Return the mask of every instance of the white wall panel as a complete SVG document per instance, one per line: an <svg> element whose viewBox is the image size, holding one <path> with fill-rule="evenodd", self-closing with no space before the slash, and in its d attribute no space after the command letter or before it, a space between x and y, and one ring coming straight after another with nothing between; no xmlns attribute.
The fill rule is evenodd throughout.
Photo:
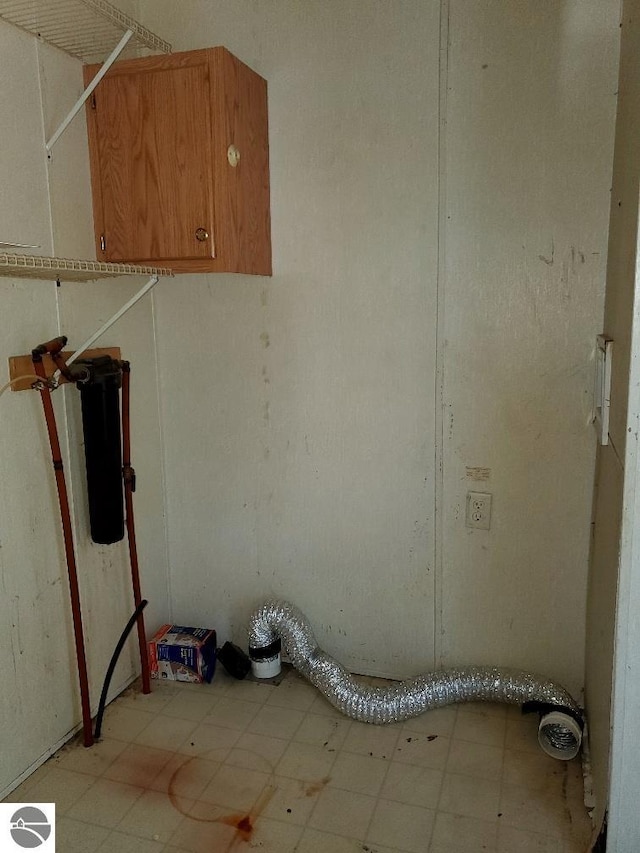
<svg viewBox="0 0 640 853"><path fill-rule="evenodd" d="M66 567L51 456L39 396L35 392L7 393L0 400L1 447L0 458L0 629L1 732L0 794L72 731L81 719ZM59 141L48 166L43 143L83 88L80 63L5 24L0 24L0 66L4 72L0 98L4 115L0 136L0 239L41 245L40 253L82 257L94 257L86 132L82 113ZM167 572L154 333L150 298L145 299L99 343L119 346L132 363L132 460L140 476L135 499L143 592L150 600L148 623L152 629L168 615ZM110 654L133 608L126 543L101 547L89 542L78 395L73 388L58 389L54 397L74 513L78 563L93 704L95 710ZM64 284L0 278L0 360L5 366L9 355L29 352L36 344L64 332L77 347L144 282L115 280L90 284ZM115 674L112 694L129 681L139 666L132 639Z"/></svg>
<svg viewBox="0 0 640 853"><path fill-rule="evenodd" d="M444 395L444 522L442 552L442 659L445 664L472 661L518 666L554 676L578 695L582 689L586 586L595 444L591 423L594 337L601 330L615 96L618 27L616 2L451 2L447 92L446 169L446 259L443 343ZM465 528L465 497L469 489L493 493L493 518L490 532ZM487 481L474 481L474 468L489 469Z"/></svg>
<svg viewBox="0 0 640 853"><path fill-rule="evenodd" d="M0 791L69 730L78 719L77 687L73 677L73 638L69 630L70 611L56 493L44 420L38 394L4 394L0 401L0 421L2 425L2 452L0 456L0 503L3 507L0 522L0 621L3 653L0 659L0 678L4 686L0 694L0 724L2 728L2 761L0 765ZM49 336L49 320L55 317L55 284L0 279L0 334L3 361L9 354L24 352Z"/></svg>
<svg viewBox="0 0 640 853"><path fill-rule="evenodd" d="M2 191L0 202L0 241L36 245L42 247L33 254L51 254L51 234L43 132L41 116L41 97L38 77L35 71L37 59L36 40L0 20L0 65L5 83L0 89L0 106L2 117L2 145L0 149L0 184Z"/></svg>
<svg viewBox="0 0 640 853"><path fill-rule="evenodd" d="M95 258L95 249L85 113L81 110L52 149L50 159L46 157L41 145L37 155L45 160L47 167L54 243L56 255L64 257ZM80 62L45 43L38 43L39 71L43 110L43 132L46 140L50 139L84 90L84 85Z"/></svg>
<svg viewBox="0 0 640 853"><path fill-rule="evenodd" d="M165 430L173 599L176 618L212 623L222 635L242 642L251 607L270 595L287 596L309 613L321 643L356 670L404 676L433 665L433 546L435 315L437 239L437 175L439 2L266 3L191 3L188 15L177 17L174 2L141 3L145 23L172 40L175 50L222 43L268 79L274 264L273 280L232 277L182 277L157 300Z"/></svg>
<svg viewBox="0 0 640 853"><path fill-rule="evenodd" d="M156 606L151 616L209 625L241 643L250 609L269 595L288 596L310 614L321 644L354 670L402 677L433 666L435 610L441 617L438 662L508 663L544 671L578 692L582 686L587 561L594 445L590 424L593 340L601 325L615 85L617 3L588 0L451 3L445 161L438 160L440 2L402 2L200 2L145 1L139 4L145 22L181 50L223 43L269 81L274 277L182 276L156 290L157 327L147 301L102 342L121 346L134 365L134 462L142 475L136 505L146 592ZM7 423L1 487L13 496L0 554L14 655L6 661L6 684L15 684L31 735L11 755L0 789L78 722L77 705L68 622L53 622L50 646L31 672L21 664L24 639L66 605L62 553L51 478L39 408L29 394L0 401ZM6 115L14 117L2 136L0 231L15 223L21 238L50 250L49 187L56 245L65 255L89 252L87 164L82 122L61 139L48 173L39 143L57 119L67 80L77 89L81 72L20 34L1 28L2 56L17 83L3 89ZM52 286L0 281L7 356L51 336L56 309L72 342L84 337L131 292L131 285ZM127 592L124 553L91 545L86 538L76 404L69 404L71 459L85 598L92 617L92 673L95 680L127 607L122 599L108 608L108 628L99 620L98 604L108 591ZM492 531L468 533L463 524L464 495L479 486L495 495ZM158 394L154 374L154 332L157 336L172 589L166 589ZM444 465L440 584L434 595L437 449ZM438 169L445 183L446 260L438 294ZM436 448L436 347L438 333L444 382L444 435ZM467 467L490 468L489 481L469 480ZM42 459L21 460L34 440L42 445ZM33 604L42 588L50 606L44 616ZM129 653L118 677L125 680L134 661Z"/></svg>
<svg viewBox="0 0 640 853"><path fill-rule="evenodd" d="M0 698L0 725L2 729L2 761L0 765L0 792L72 726L80 709L72 674L73 641L66 628L70 616L57 509L57 499L39 396L28 394L5 394L0 400L0 422L2 426L2 452L0 456L0 570L1 574L0 617L3 653L0 659L0 679L4 686ZM0 93L4 117L1 152L0 240L40 244L43 254L51 251L51 237L35 40L4 24L0 24L0 60L6 81ZM54 284L0 278L0 325L1 357L5 365L8 355L27 351L52 335L56 328L56 297ZM6 366L0 384L5 383Z"/></svg>
<svg viewBox="0 0 640 853"><path fill-rule="evenodd" d="M618 35L616 3L520 3L451 3L444 162L446 264L441 272L440 341L444 383L442 568L437 601L433 597L435 400L438 15L434 5L324 4L198 4L179 19L171 2L141 3L143 17L182 50L222 42L269 80L275 277L261 285L241 279L184 280L190 303L179 290L159 302L162 385L176 389L175 352L193 327L214 332L216 406L182 386L179 399L190 414L176 414L172 396L166 398L168 483L174 599L180 618L198 614L241 640L247 612L267 594L289 596L312 615L322 642L353 669L401 676L430 664L433 608L440 610L439 661L501 663L533 668L560 679L577 694L582 690L587 560L595 444L590 424L594 337L601 329ZM470 487L494 493L493 530L472 533L464 528L464 498ZM489 480L479 484L466 474L476 466L490 469Z"/></svg>

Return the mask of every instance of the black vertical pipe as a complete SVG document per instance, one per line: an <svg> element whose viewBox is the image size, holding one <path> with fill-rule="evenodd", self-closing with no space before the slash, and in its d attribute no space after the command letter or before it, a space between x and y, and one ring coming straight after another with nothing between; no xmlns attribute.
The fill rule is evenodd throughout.
<svg viewBox="0 0 640 853"><path fill-rule="evenodd" d="M94 542L102 544L112 544L124 538L124 515L119 391L122 377L120 363L108 356L80 362L89 369L89 380L78 384L81 398L91 537Z"/></svg>

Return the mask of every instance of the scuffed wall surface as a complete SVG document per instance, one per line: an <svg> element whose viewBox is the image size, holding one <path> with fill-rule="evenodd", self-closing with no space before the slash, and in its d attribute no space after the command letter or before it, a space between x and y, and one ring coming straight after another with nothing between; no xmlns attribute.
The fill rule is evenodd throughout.
<svg viewBox="0 0 640 853"><path fill-rule="evenodd" d="M50 451L38 394L6 393L0 400L1 448L0 465L0 646L2 757L0 764L0 794L43 757L79 724L80 710L66 568ZM81 65L76 61L3 23L0 27L0 64L5 82L0 93L4 116L0 162L0 240L39 244L34 253L94 258L86 130L81 113L55 147L53 160L47 164L43 143L82 91ZM132 363L132 458L140 480L135 499L143 592L150 600L148 623L151 629L168 616L164 519L153 317L148 299L99 342L119 346ZM91 688L94 710L112 650L133 608L126 541L114 546L97 546L89 541L78 394L68 386L53 395L74 511L79 576L83 602ZM8 356L23 353L64 331L71 347L79 345L144 283L118 280L83 285L0 278L0 358L5 366ZM138 667L135 639L129 643L114 676L112 695L131 679Z"/></svg>
<svg viewBox="0 0 640 853"><path fill-rule="evenodd" d="M172 1L140 4L144 23L171 40L176 51L222 43L268 80L274 264L274 279L221 276L184 276L157 295L174 614L176 619L213 625L222 637L244 643L247 619L253 606L269 595L287 595L309 613L323 645L351 668L372 673L404 675L433 666L433 532L436 269L439 2L263 2L196 2L180 17Z"/></svg>
<svg viewBox="0 0 640 853"><path fill-rule="evenodd" d="M595 336L601 331L616 84L618 25L617 2L516 3L468 3L452 0L447 90L446 172L446 262L443 329L444 411L443 421L442 660L445 666L468 661L522 666L560 680L578 697L583 686L585 610L595 446L591 417ZM493 518L490 532L465 528L465 496L469 490L493 493ZM482 482L474 480L474 468L485 468Z"/></svg>
<svg viewBox="0 0 640 853"><path fill-rule="evenodd" d="M588 0L542 4L531 1L450 4L448 72L442 158L437 162L439 3L193 3L181 17L170 0L140 3L143 19L182 50L222 43L269 79L275 275L271 281L188 277L159 301L160 356L165 402L172 577L177 615L211 622L240 641L250 608L267 595L285 595L310 614L322 645L355 670L403 677L437 663L508 663L544 672L580 694L583 684L586 585L595 440L591 425L594 335L601 331L617 61L617 3ZM469 488L494 494L492 530L472 533L464 527L464 500ZM437 271L438 165L443 189L440 229L446 260ZM440 463L443 467L439 504L442 526L436 561L435 496ZM205 367L197 391L179 376ZM436 345L445 384L436 389ZM434 430L441 399L443 429Z"/></svg>
<svg viewBox="0 0 640 853"><path fill-rule="evenodd" d="M451 4L448 76L444 92L439 87L440 2L195 2L138 2L144 21L181 50L222 43L269 80L274 278L186 276L158 285L156 327L148 301L101 342L120 345L134 365L134 461L141 480L136 504L145 592L153 601L150 624L168 617L208 626L241 643L251 608L268 595L287 596L310 615L322 646L354 670L401 677L431 668L435 662L511 664L541 671L579 692L582 682L587 559L594 446L590 425L593 340L601 325L615 82L617 16L614 2L517 3ZM0 784L5 786L75 725L79 717L66 591L55 494L38 400L26 394L3 397L2 520L0 528L6 658L0 675L19 699L0 706L0 719L12 744ZM1 232L64 254L87 255L92 245L86 151L82 125L69 129L48 168L40 143L55 122L67 81L71 103L81 89L80 68L3 25L1 53L17 82L0 93L9 121L3 130ZM131 293L131 284L62 287L0 279L4 356L25 350L61 329L77 344ZM94 546L85 537L77 406L67 390L56 399L60 417L69 423L82 581L91 622L93 688L129 609L125 549ZM491 469L481 488L495 495L492 531L468 533L463 524L464 495L479 485L466 470ZM164 435L172 585L167 588L154 347L158 346L162 427ZM442 434L437 432L437 366L444 372ZM440 95L447 95L446 128L439 160L438 114ZM436 539L435 494L441 464L442 537ZM136 658L128 651L116 679L121 685L131 673ZM439 231L447 262L438 268Z"/></svg>

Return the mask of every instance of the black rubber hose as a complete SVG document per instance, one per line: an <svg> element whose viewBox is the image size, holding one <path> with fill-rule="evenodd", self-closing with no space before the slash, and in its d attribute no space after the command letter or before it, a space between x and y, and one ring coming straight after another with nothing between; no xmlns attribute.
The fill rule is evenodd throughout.
<svg viewBox="0 0 640 853"><path fill-rule="evenodd" d="M148 603L144 598L135 610L124 629L120 637L110 661L106 674L100 698L96 719L95 732L94 736L96 740L100 737L107 695L111 680L120 655L126 641L132 629L138 618Z"/></svg>

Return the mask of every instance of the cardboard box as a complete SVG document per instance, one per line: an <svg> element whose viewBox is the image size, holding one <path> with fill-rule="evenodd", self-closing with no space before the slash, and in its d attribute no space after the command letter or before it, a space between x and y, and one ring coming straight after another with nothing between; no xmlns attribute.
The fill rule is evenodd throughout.
<svg viewBox="0 0 640 853"><path fill-rule="evenodd" d="M216 658L216 630L172 625L163 625L148 643L151 678L199 683L204 682L210 683L214 674Z"/></svg>

